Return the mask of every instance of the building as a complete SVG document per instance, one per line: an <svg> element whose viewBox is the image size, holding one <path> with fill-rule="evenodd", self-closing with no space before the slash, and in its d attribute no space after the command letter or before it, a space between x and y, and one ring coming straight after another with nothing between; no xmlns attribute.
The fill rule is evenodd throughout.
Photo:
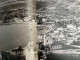
<svg viewBox="0 0 80 60"><path fill-rule="evenodd" d="M76 49L80 48L75 46L69 45L67 45L61 42L60 42L56 41L58 42L53 42L53 44L51 44L51 49L52 51L57 50L63 50L72 49Z"/></svg>
<svg viewBox="0 0 80 60"><path fill-rule="evenodd" d="M69 45L73 43L73 41L77 41L77 35L76 35L78 32L77 28L75 28L77 27L71 24L66 26L68 27L64 29L65 36L66 40L66 44Z"/></svg>
<svg viewBox="0 0 80 60"><path fill-rule="evenodd" d="M14 49L8 52L6 52L2 51L2 59L0 60L26 60L25 57L25 55L23 53L24 50L22 46L20 46L16 49Z"/></svg>
<svg viewBox="0 0 80 60"><path fill-rule="evenodd" d="M53 42L53 44L51 44L51 48L52 50L55 49L62 49L63 44L60 42Z"/></svg>

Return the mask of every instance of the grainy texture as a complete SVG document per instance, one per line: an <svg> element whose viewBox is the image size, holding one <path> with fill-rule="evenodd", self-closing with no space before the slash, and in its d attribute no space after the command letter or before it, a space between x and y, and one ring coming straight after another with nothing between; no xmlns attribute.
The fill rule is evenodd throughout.
<svg viewBox="0 0 80 60"><path fill-rule="evenodd" d="M36 11L36 5L35 7L36 3L35 0L0 0L0 58L3 60L7 60L5 59L12 60L21 60L19 59L24 60L38 60L38 53L37 38L37 31L36 26L37 28L37 23L35 22L36 20L36 15L35 17Z"/></svg>

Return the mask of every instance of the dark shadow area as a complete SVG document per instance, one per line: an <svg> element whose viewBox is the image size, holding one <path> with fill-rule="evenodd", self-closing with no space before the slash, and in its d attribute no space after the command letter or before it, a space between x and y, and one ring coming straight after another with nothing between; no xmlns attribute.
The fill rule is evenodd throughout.
<svg viewBox="0 0 80 60"><path fill-rule="evenodd" d="M60 54L56 54L50 53L47 55L47 59L45 60L79 60L80 58L80 57L76 55L75 57L75 55L71 56L73 55L69 56L71 55Z"/></svg>
<svg viewBox="0 0 80 60"><path fill-rule="evenodd" d="M48 6L47 2L48 3L49 2L43 1L36 1L36 9L39 10L40 8Z"/></svg>

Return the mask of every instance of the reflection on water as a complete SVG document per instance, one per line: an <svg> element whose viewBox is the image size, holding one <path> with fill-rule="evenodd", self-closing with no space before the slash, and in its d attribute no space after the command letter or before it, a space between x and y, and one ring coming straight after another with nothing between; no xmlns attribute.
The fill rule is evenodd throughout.
<svg viewBox="0 0 80 60"><path fill-rule="evenodd" d="M62 54L57 54L49 53L47 59L45 60L79 60L80 59L80 55L66 55L64 54L60 55Z"/></svg>
<svg viewBox="0 0 80 60"><path fill-rule="evenodd" d="M7 51L14 48L14 47L19 46L26 45L28 40L30 40L30 34L29 36L30 32L30 27L29 29L30 26L29 25L25 23L26 24L16 24L8 25L4 25L0 26L0 51Z"/></svg>

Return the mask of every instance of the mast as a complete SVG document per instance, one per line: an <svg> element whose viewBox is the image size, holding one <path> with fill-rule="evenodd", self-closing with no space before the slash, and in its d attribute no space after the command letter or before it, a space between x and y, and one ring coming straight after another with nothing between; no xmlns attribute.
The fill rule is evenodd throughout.
<svg viewBox="0 0 80 60"><path fill-rule="evenodd" d="M34 0L27 0L26 8L27 10L26 15L27 13L27 20L29 21L31 33L31 37L32 37L28 43L28 44L25 50L26 58L26 60L38 60L38 48L37 41L38 43L37 38L37 31L36 26L37 28L36 17L36 1Z"/></svg>
<svg viewBox="0 0 80 60"><path fill-rule="evenodd" d="M36 20L36 1L34 0L27 0L27 5L26 3L27 9L27 15L30 19L31 20Z"/></svg>

